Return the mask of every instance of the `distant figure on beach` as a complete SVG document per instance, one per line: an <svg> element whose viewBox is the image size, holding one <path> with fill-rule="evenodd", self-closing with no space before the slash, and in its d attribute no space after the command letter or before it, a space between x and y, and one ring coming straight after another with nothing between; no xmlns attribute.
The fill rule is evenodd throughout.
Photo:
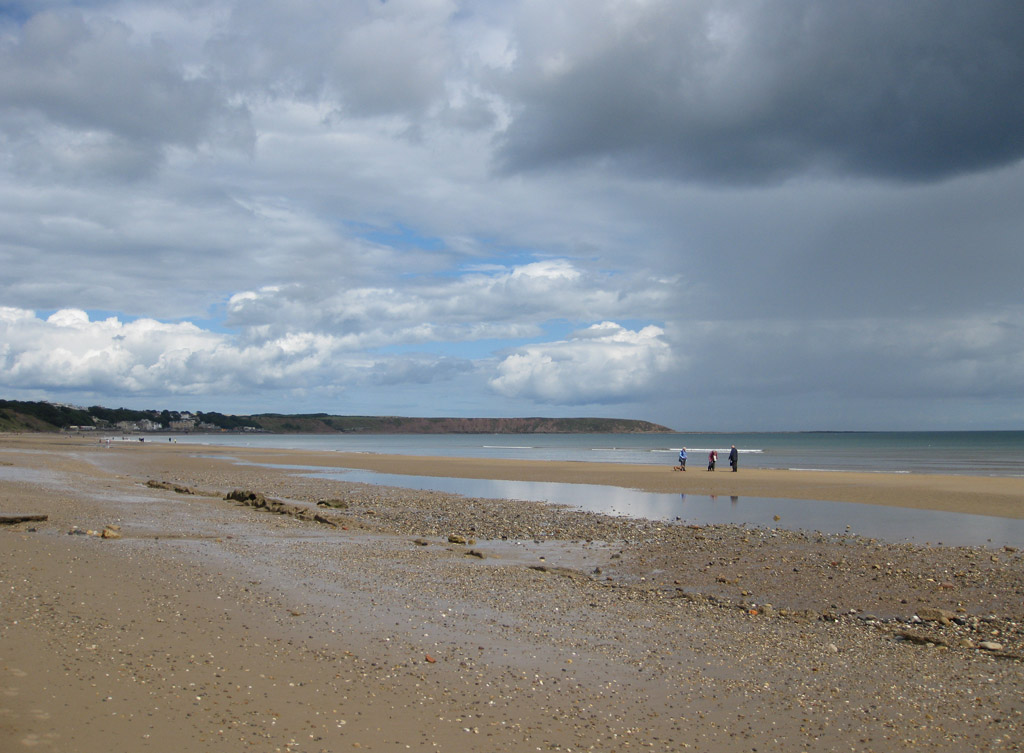
<svg viewBox="0 0 1024 753"><path fill-rule="evenodd" d="M730 450L729 457L729 462L733 472L736 472L738 469L738 452L735 445L732 445Z"/></svg>
<svg viewBox="0 0 1024 753"><path fill-rule="evenodd" d="M707 471L714 471L716 466L717 458L717 450L713 449L709 453L708 460L708 464Z"/></svg>
<svg viewBox="0 0 1024 753"><path fill-rule="evenodd" d="M686 463L687 455L685 447L682 447L679 453L678 460L679 465L674 470L686 471Z"/></svg>

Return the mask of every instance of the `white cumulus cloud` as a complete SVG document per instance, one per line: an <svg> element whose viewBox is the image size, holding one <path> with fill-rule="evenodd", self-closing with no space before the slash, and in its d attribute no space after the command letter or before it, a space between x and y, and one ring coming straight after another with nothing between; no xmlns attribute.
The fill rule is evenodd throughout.
<svg viewBox="0 0 1024 753"><path fill-rule="evenodd" d="M65 308L44 319L29 311L5 307L0 313L0 338L5 343L0 351L0 386L12 389L37 388L84 391L106 394L186 394L229 393L233 390L266 387L298 387L315 378L322 379L329 366L339 367L339 348L331 337L306 333L296 333L255 344L239 345L226 335L207 331L191 323L165 323L147 318L125 323L114 317L92 321L85 311Z"/></svg>
<svg viewBox="0 0 1024 753"><path fill-rule="evenodd" d="M400 343L463 342L485 339L535 337L542 331L540 323L557 319L578 322L590 322L645 311L647 318L660 319L673 295L674 283L641 274L611 275L586 271L565 259L549 259L525 264L466 271L447 277L402 280L400 285L385 287L325 287L320 284L277 285L233 295L227 304L230 324L259 332L277 332L298 329L329 333L345 340L349 347L378 347Z"/></svg>
<svg viewBox="0 0 1024 753"><path fill-rule="evenodd" d="M498 376L490 381L490 386L499 393L508 397L526 397L540 402L574 404L619 402L634 399L652 386L656 379L673 368L675 358L661 328L651 325L634 332L613 322L605 321L575 333L565 340L527 346L506 357L498 366Z"/></svg>

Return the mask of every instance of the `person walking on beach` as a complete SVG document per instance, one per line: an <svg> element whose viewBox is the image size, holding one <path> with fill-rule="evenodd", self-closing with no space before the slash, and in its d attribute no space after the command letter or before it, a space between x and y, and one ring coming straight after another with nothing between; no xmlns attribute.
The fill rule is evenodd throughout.
<svg viewBox="0 0 1024 753"><path fill-rule="evenodd" d="M676 470L686 471L686 462L687 456L685 447L682 447L679 453L678 460L679 464Z"/></svg>
<svg viewBox="0 0 1024 753"><path fill-rule="evenodd" d="M738 452L736 446L732 445L730 450L729 457L729 462L733 472L736 472L738 469Z"/></svg>
<svg viewBox="0 0 1024 753"><path fill-rule="evenodd" d="M717 450L713 449L709 453L708 460L708 464L707 471L714 471L716 466L717 458Z"/></svg>

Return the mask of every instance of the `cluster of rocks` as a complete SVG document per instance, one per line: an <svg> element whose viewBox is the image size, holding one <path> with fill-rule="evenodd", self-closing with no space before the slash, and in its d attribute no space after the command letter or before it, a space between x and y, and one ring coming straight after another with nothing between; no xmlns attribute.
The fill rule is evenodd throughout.
<svg viewBox="0 0 1024 753"><path fill-rule="evenodd" d="M122 538L121 529L120 525L110 524L99 530L89 529L84 529L74 526L68 531L68 535L77 535L88 536L105 539L118 539Z"/></svg>
<svg viewBox="0 0 1024 753"><path fill-rule="evenodd" d="M195 495L195 490L189 487L170 482L151 479L145 484L148 488L173 491L180 494Z"/></svg>
<svg viewBox="0 0 1024 753"><path fill-rule="evenodd" d="M221 496L220 492L199 489L172 482L151 479L146 482L146 486L152 489L172 491L179 494L194 496L217 497Z"/></svg>
<svg viewBox="0 0 1024 753"><path fill-rule="evenodd" d="M262 494L248 490L237 489L228 493L224 498L229 501L233 501L245 506L306 521L332 526L338 525L335 521L305 506L288 503L278 499L269 498Z"/></svg>
<svg viewBox="0 0 1024 753"><path fill-rule="evenodd" d="M27 522L43 522L47 520L48 516L44 514L0 513L0 525L15 525Z"/></svg>

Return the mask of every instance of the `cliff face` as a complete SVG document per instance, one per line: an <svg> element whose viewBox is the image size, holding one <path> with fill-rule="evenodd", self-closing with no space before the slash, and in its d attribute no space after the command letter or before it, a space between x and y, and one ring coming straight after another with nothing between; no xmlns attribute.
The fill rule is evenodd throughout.
<svg viewBox="0 0 1024 753"><path fill-rule="evenodd" d="M588 418L442 418L355 416L333 416L318 414L299 416L273 415L258 415L249 417L252 423L267 431L299 433L369 433L384 434L397 433L420 434L463 433L496 434L564 433L654 433L671 432L669 428L648 422L624 419Z"/></svg>

